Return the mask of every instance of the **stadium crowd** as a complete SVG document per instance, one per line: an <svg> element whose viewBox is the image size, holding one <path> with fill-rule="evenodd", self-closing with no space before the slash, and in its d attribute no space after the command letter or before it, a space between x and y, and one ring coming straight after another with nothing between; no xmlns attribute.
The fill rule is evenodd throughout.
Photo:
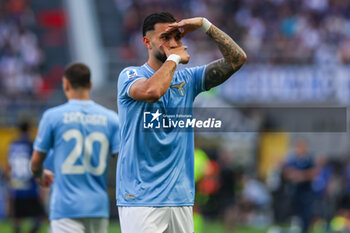
<svg viewBox="0 0 350 233"><path fill-rule="evenodd" d="M32 28L35 23L35 18L28 2L19 0L7 0L0 3L0 106L5 108L13 102L16 101L22 101L27 98L31 98L35 99L41 86L42 78L40 72L40 67L43 61L43 53L39 46L38 39Z"/></svg>
<svg viewBox="0 0 350 233"><path fill-rule="evenodd" d="M265 1L255 0L195 0L170 2L172 1L146 0L128 1L114 0L122 15L122 24L125 41L120 52L122 59L140 59L142 52L140 21L149 13L158 10L168 10L176 13L177 19L196 16L205 16L215 24L220 26L223 30L234 37L237 41L247 52L250 63L287 64L350 64L350 2L339 0L269 0ZM200 64L217 57L217 51L214 45L208 45L197 32L185 37L184 43L194 48L191 54L193 62Z"/></svg>

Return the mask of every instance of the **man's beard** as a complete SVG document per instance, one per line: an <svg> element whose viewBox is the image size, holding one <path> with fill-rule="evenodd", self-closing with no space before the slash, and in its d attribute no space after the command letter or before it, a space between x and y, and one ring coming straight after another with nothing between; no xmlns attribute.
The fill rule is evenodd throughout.
<svg viewBox="0 0 350 233"><path fill-rule="evenodd" d="M162 54L162 53L158 51L155 55L156 59L157 59L163 63L166 61L167 57L165 53Z"/></svg>

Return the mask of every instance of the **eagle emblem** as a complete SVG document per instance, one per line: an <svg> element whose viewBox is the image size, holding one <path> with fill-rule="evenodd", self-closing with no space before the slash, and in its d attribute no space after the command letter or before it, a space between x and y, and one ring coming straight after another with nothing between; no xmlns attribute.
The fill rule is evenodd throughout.
<svg viewBox="0 0 350 233"><path fill-rule="evenodd" d="M177 88L178 92L180 96L184 96L185 95L185 91L183 87L186 83L185 81L179 84L172 85L171 88Z"/></svg>

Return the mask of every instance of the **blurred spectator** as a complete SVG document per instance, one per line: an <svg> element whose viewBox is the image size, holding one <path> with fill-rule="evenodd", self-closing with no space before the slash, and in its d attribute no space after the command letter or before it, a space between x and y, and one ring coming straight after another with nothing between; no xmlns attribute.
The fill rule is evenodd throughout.
<svg viewBox="0 0 350 233"><path fill-rule="evenodd" d="M270 212L271 196L264 183L257 179L248 175L244 177L244 186L242 192L241 201L240 201L243 206L245 211L241 213L247 218L242 220L251 225L259 227L265 227L271 224L271 220L269 212Z"/></svg>
<svg viewBox="0 0 350 233"><path fill-rule="evenodd" d="M0 220L2 220L6 217L7 207L8 209L7 202L7 188L6 175L3 169L1 167L0 170Z"/></svg>
<svg viewBox="0 0 350 233"><path fill-rule="evenodd" d="M116 5L123 14L122 27L125 34L124 47L135 46L134 37L141 38L139 25L144 16L154 11L163 10L174 12L178 19L193 16L202 16L206 17L215 24L220 25L226 32L235 37L248 53L250 63L301 64L326 63L331 56L331 63L350 63L350 15L350 2L335 0L268 0L264 1L256 0L195 0L172 2L167 2L156 0L140 0L129 2L115 0ZM192 54L210 53L215 56L216 48L208 45L203 49L196 33L185 37L188 43L193 46ZM134 59L141 59L140 55L136 49L132 55Z"/></svg>
<svg viewBox="0 0 350 233"><path fill-rule="evenodd" d="M245 183L243 191L243 197L245 200L250 202L254 204L255 206L264 208L265 207L270 204L270 195L266 188L264 184L258 180L250 177L249 176L245 178Z"/></svg>
<svg viewBox="0 0 350 233"><path fill-rule="evenodd" d="M315 163L314 159L309 152L307 142L303 139L297 139L294 146L294 151L289 156L285 165L285 174L286 180L291 182L293 186L291 196L294 209L296 216L300 218L302 227L302 232L307 233L312 219L312 211L315 195L312 188L312 181L316 178L318 171L317 167Z"/></svg>
<svg viewBox="0 0 350 233"><path fill-rule="evenodd" d="M344 171L343 175L344 175L345 186L344 195L349 195L350 197L350 158L347 162L346 166L344 167Z"/></svg>
<svg viewBox="0 0 350 233"><path fill-rule="evenodd" d="M10 182L10 198L11 216L13 220L14 232L17 233L21 232L22 222L24 218L33 218L33 225L30 233L38 232L42 219L44 216L44 210L41 202L39 188L29 169L30 161L32 154L32 142L29 137L29 125L26 121L19 125L19 139L12 142L10 146L8 158L9 160L9 167L8 174Z"/></svg>
<svg viewBox="0 0 350 233"><path fill-rule="evenodd" d="M315 194L315 202L314 215L315 217L329 221L331 216L330 194L329 185L333 174L332 168L328 162L324 157L319 157L316 161L317 164L319 168L319 171L312 183L312 188Z"/></svg>
<svg viewBox="0 0 350 233"><path fill-rule="evenodd" d="M30 29L34 21L34 17L29 6L29 1L21 0L6 0L0 2L0 86L1 100L0 105L17 100L15 99L23 100L29 97L34 99L38 94L42 80L40 73L40 67L43 61L43 57L41 49L40 50L37 37Z"/></svg>
<svg viewBox="0 0 350 233"><path fill-rule="evenodd" d="M220 188L217 196L219 204L220 212L220 216L224 221L226 229L229 232L233 231L235 223L234 218L235 203L236 195L235 191L236 187L236 181L239 175L237 169L235 169L233 152L226 150L222 150L219 156L219 160L218 162L221 168L220 174L219 176Z"/></svg>
<svg viewBox="0 0 350 233"><path fill-rule="evenodd" d="M209 211L210 212L214 212L216 208L209 208L213 206L211 202L215 198L218 191L220 187L220 182L218 177L220 172L220 166L215 161L211 160L204 150L198 147L197 142L198 139L196 138L194 155L195 161L195 173L194 171L196 190L195 198L194 215L194 231L200 233L204 232L204 223L203 212Z"/></svg>
<svg viewBox="0 0 350 233"><path fill-rule="evenodd" d="M337 209L338 209L335 215L332 219L330 223L330 227L333 233L334 232L349 232L350 230L350 196L346 196L346 195L342 198L341 198L338 204L339 205Z"/></svg>
<svg viewBox="0 0 350 233"><path fill-rule="evenodd" d="M267 179L267 184L272 194L273 201L272 204L274 215L274 219L275 223L280 224L284 224L289 220L291 213L292 204L290 200L291 200L291 185L287 180L285 175L286 169L282 164L270 173Z"/></svg>

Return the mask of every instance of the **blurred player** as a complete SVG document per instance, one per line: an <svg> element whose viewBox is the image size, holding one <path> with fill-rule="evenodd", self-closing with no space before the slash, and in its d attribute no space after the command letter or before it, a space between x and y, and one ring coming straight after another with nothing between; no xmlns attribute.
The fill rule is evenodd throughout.
<svg viewBox="0 0 350 233"><path fill-rule="evenodd" d="M293 153L289 155L288 159L285 165L285 173L286 179L290 181L293 185L293 189L290 191L292 196L292 201L295 214L300 218L302 225L302 232L307 233L312 219L313 214L312 211L313 207L313 203L316 197L314 192L312 188L312 182L318 174L319 170L315 163L314 158L308 150L307 142L303 139L298 139L295 143L295 149Z"/></svg>
<svg viewBox="0 0 350 233"><path fill-rule="evenodd" d="M121 146L117 169L117 202L120 218L122 233L157 233L164 232L193 233L193 224L192 207L194 203L194 137L193 132L171 132L159 131L144 132L142 123L145 109L150 108L156 109L175 108L192 108L194 99L198 94L224 82L244 64L246 56L243 50L226 34L204 18L193 18L182 20L177 23L175 18L169 13L162 12L149 15L144 21L143 28L143 42L148 50L148 60L144 65L129 67L123 70L119 76L118 83L118 105L121 128ZM205 66L175 71L179 63L187 64L191 56L186 52L187 47L182 45L182 37L188 33L200 28L215 42L224 57ZM161 113L157 112L152 116L156 119Z"/></svg>
<svg viewBox="0 0 350 233"><path fill-rule="evenodd" d="M39 230L41 223L41 218L45 216L44 211L40 197L40 191L29 168L30 161L32 154L32 142L29 136L30 125L26 122L22 122L19 126L20 138L11 143L8 156L9 160L10 195L11 201L11 208L14 227L14 232L19 233L21 230L22 220L25 218L33 218L33 225L31 231L29 232L34 233Z"/></svg>
<svg viewBox="0 0 350 233"><path fill-rule="evenodd" d="M77 63L68 67L65 71L63 79L63 89L68 99L68 103L49 109L44 113L39 126L39 130L34 145L34 151L31 166L33 174L45 181L42 165L48 151L52 149L51 159L53 164L54 178L53 188L51 196L50 211L51 229L52 233L107 233L109 213L109 202L106 190L107 162L109 154L117 155L119 147L119 127L117 114L93 102L89 97L91 86L89 68L83 64Z"/></svg>

